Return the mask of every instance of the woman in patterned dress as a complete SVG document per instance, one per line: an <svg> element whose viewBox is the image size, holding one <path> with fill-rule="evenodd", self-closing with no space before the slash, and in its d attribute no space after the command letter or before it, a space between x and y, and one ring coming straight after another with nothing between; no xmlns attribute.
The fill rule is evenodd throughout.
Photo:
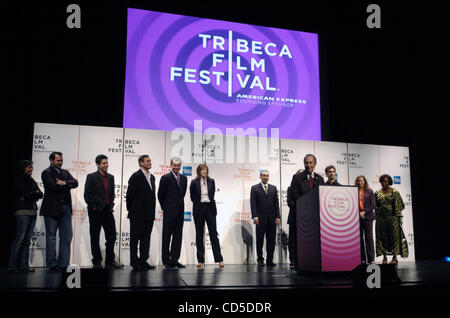
<svg viewBox="0 0 450 318"><path fill-rule="evenodd" d="M399 255L403 258L408 257L408 248L406 239L401 226L402 222L402 211L405 207L400 194L397 190L391 187L393 183L392 177L384 173L379 179L382 188L375 193L376 203L376 250L377 256L383 255L383 264L387 264L387 255L393 255L390 264L398 264L397 255Z"/></svg>

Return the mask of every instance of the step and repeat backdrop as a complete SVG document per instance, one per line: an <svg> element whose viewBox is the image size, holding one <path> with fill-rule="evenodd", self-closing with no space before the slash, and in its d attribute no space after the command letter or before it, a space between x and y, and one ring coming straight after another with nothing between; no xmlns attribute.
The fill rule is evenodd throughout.
<svg viewBox="0 0 450 318"><path fill-rule="evenodd" d="M408 147L402 147L257 137L194 133L186 131L176 132L136 129L35 123L33 148L34 178L44 191L40 173L49 166L49 154L53 151L62 151L64 160L63 168L67 169L79 182L79 187L72 190L73 210L73 234L71 262L83 266L91 266L89 222L86 204L83 197L86 174L96 171L95 158L99 153L109 157L109 172L115 176L116 197L114 210L117 232L117 239L115 249L117 260L129 265L129 223L125 202L128 180L139 167L138 156L148 154L153 162L151 172L155 175L157 188L161 176L170 170L170 158L175 155L182 158L182 173L188 177L188 184L195 177L198 164L207 162L211 177L216 180L217 226L224 262L228 264L239 264L256 263L256 241L255 226L252 221L249 200L251 186L260 182L259 171L266 168L270 174L270 183L278 187L282 220L278 229L274 262L288 264L289 258L287 245L289 236L287 218L289 210L286 203L287 189L294 173L303 168L303 157L310 152L318 158L316 171L326 179L324 168L329 165L336 166L338 182L345 185L353 185L356 177L362 174L367 178L370 187L375 191L381 188L377 178L384 173L390 174L405 203L403 227L409 248L409 257L398 261L411 261L415 260L409 157ZM185 198L185 214L182 249L180 261L187 264L196 264L195 230L192 214L192 205L188 191ZM45 229L43 218L39 216L32 239L31 262L33 266L45 266ZM161 264L162 211L157 202L155 221L151 237L150 264ZM206 254L206 264L214 262L207 229L205 238ZM102 232L100 245L104 251L104 237Z"/></svg>

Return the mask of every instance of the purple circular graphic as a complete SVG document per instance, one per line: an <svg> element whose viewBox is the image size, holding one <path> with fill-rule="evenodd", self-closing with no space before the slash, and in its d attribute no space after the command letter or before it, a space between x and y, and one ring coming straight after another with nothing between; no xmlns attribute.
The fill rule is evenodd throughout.
<svg viewBox="0 0 450 318"><path fill-rule="evenodd" d="M134 9L128 9L126 78L125 82L124 127L145 129L170 130L180 127L193 131L194 120L202 120L203 129L212 127L220 129L224 134L226 128L279 128L279 138L311 139L320 140L320 113L318 59L318 43L316 34L271 28Z"/></svg>

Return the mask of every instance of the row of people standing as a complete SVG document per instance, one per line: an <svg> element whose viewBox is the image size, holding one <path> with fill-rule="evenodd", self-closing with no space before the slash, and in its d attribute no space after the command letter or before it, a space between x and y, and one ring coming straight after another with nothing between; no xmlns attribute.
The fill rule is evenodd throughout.
<svg viewBox="0 0 450 318"><path fill-rule="evenodd" d="M64 155L60 152L52 152L49 157L50 165L41 175L45 193L41 191L32 177L33 163L28 160L22 160L18 165L15 180L16 235L12 244L8 267L11 272L24 271L29 272L34 271L29 265L29 247L37 215L37 201L43 197L40 215L44 216L46 232L46 265L51 270L60 270L69 266L72 237L72 206L70 190L78 187L78 182L67 170L62 168ZM155 266L148 264L151 234L155 217L156 198L158 198L163 214L162 260L165 268L181 268L186 267L178 261L180 256L184 218L184 199L187 188L187 178L180 173L181 159L171 158L171 171L162 176L156 195L155 178L150 172L151 160L147 154L138 158L139 169L129 178L126 200L126 204L130 221L130 262L134 270L154 269ZM100 247L100 234L102 227L105 234L106 244L105 267L110 268L120 268L124 266L115 261L114 249L116 238L116 227L113 213L115 194L114 176L108 173L109 163L106 155L98 155L95 159L97 171L86 176L84 195L89 215L92 262L94 267L102 267L102 255ZM200 165L197 169L197 178L191 181L190 195L194 204L193 215L196 228L196 237L198 268L204 265L204 225L207 224L212 244L215 261L224 266L217 234L215 217L217 213L214 197L215 191L214 179L208 177L208 169L206 165ZM59 251L57 256L56 249L56 234L59 230Z"/></svg>
<svg viewBox="0 0 450 318"><path fill-rule="evenodd" d="M375 249L377 256L383 256L383 265L388 262L387 255L392 255L391 264L398 264L397 254L404 258L408 257L408 245L402 227L402 211L406 208L399 192L392 187L393 183L392 177L387 174L384 174L379 177L380 189L374 193L370 188L366 178L362 175L356 177L354 183L358 188L360 219L361 263L375 263ZM304 158L304 163L305 169L300 170L293 176L290 187L287 190L287 203L290 209L288 217L289 231L289 251L291 266L296 266L297 259L296 224L296 203L298 198L310 191L315 187L323 184L335 186L340 186L336 179L336 168L331 165L326 167L325 172L328 179L325 183L321 176L314 172L317 162L317 158L312 154L307 154ZM373 227L373 221L377 219L375 228L376 238L376 250L374 246Z"/></svg>
<svg viewBox="0 0 450 318"><path fill-rule="evenodd" d="M37 210L36 201L44 197L40 214L44 217L46 232L46 265L52 270L64 268L69 264L72 235L72 206L70 190L78 187L78 181L66 170L62 168L63 160L61 152L54 152L49 155L50 166L41 173L46 194L43 194L31 176L33 170L32 161L23 160L19 163L15 184L17 190L16 203L16 235L11 249L9 265L10 270L33 271L28 265L30 240L36 220ZM150 239L155 217L156 198L163 212L162 261L166 268L181 268L186 267L178 261L181 253L182 232L184 221L184 199L187 189L187 177L180 173L182 159L176 158L170 159L171 171L161 177L158 192L156 192L155 177L150 173L151 159L147 154L138 158L139 169L129 178L126 202L130 224L130 263L134 270L155 269L147 261L149 257ZM404 205L399 192L392 188L392 177L383 174L380 178L382 189L373 194L364 176L358 176L354 183L359 187L362 259L374 262L374 248L372 230L376 209L378 218L376 229L377 241L376 250L378 255L384 255L383 262L387 262L386 254L393 255L392 264L397 262L396 255L407 257L408 249L401 225L401 215ZM105 231L106 245L105 266L111 268L124 267L115 261L114 249L116 238L115 220L113 213L115 193L113 176L107 172L109 167L108 158L104 155L98 155L95 160L98 170L87 176L84 193L90 224L92 262L95 267L101 267L102 257L99 243L101 228ZM193 203L193 215L196 231L197 267L202 267L204 263L204 232L205 222L208 227L215 261L224 267L216 226L215 182L209 175L208 166L202 164L197 167L197 176L190 184L190 196ZM268 183L270 173L265 169L259 173L261 182L251 188L250 198L252 217L256 227L258 264L264 265L262 248L265 236L267 265L272 267L276 232L276 225L280 223L280 217L277 187ZM308 154L304 159L305 170L294 174L288 192L289 218L289 246L291 265L296 266L296 236L295 203L298 198L320 184L325 184L323 178L314 171L317 161L314 155ZM328 179L326 184L339 185L335 179L336 170L332 165L326 168ZM59 229L59 253L56 257L56 234Z"/></svg>

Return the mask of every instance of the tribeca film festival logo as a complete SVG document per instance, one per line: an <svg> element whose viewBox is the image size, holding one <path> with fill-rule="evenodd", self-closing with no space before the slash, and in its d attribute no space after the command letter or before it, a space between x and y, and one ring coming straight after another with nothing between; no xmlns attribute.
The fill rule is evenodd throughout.
<svg viewBox="0 0 450 318"><path fill-rule="evenodd" d="M208 49L212 44L212 49L221 51L212 54L212 68L218 68L226 59L229 61L227 65L228 69L227 73L215 70L199 70L172 66L170 69L170 80L174 82L176 77L182 78L185 83L199 83L205 85L211 84L214 79L217 86L222 85L226 80L228 87L228 97L232 97L233 89L233 75L235 75L241 88L248 88L252 89L256 87L262 90L275 91L278 89L270 85L270 77L266 76L264 81L258 75L254 75L253 79L250 83L250 74L246 74L244 78L240 73L233 74L233 31L229 30L228 33L227 45L225 45L226 39L222 36L207 34L197 34L201 40L203 49ZM258 68L262 73L266 73L266 66L265 59L261 58L257 59L257 55L262 57L263 53L271 57L276 56L280 58L286 57L292 59L292 55L288 46L285 43L277 53L277 44L273 43L264 43L260 41L251 41L250 43L245 39L235 38L236 44L235 50L239 53L246 53L251 52L255 57L251 57L250 62L250 71L255 72ZM244 65L240 55L236 55L236 70L247 71L249 67ZM227 57L223 52L227 52ZM224 78L227 74L227 79Z"/></svg>
<svg viewBox="0 0 450 318"><path fill-rule="evenodd" d="M334 214L339 216L349 210L350 204L350 200L348 194L345 193L341 191L334 191L328 198L327 196L326 204L327 208Z"/></svg>
<svg viewBox="0 0 450 318"><path fill-rule="evenodd" d="M211 69L204 69L200 70L192 68L186 68L175 66L170 66L170 81L182 80L185 83L207 85L211 85L213 82L217 86L227 85L227 97L233 98L234 83L233 79L237 79L239 89L252 89L257 88L263 92L268 91L276 92L281 89L273 86L271 78L267 73L267 68L265 56L270 57L284 59L294 59L288 44L283 44L280 49L277 44L272 42L266 43L259 41L237 38L233 38L233 31L228 30L228 38L219 35L207 34L202 33L198 34L202 49L211 49L216 50L211 57ZM293 107L295 103L300 104L305 104L307 100L287 97L283 98L279 97L265 96L238 93L236 96L236 102L268 105L273 106ZM250 64L239 53L253 55L250 59ZM260 72L258 76L255 72ZM234 61L236 65L234 68Z"/></svg>

